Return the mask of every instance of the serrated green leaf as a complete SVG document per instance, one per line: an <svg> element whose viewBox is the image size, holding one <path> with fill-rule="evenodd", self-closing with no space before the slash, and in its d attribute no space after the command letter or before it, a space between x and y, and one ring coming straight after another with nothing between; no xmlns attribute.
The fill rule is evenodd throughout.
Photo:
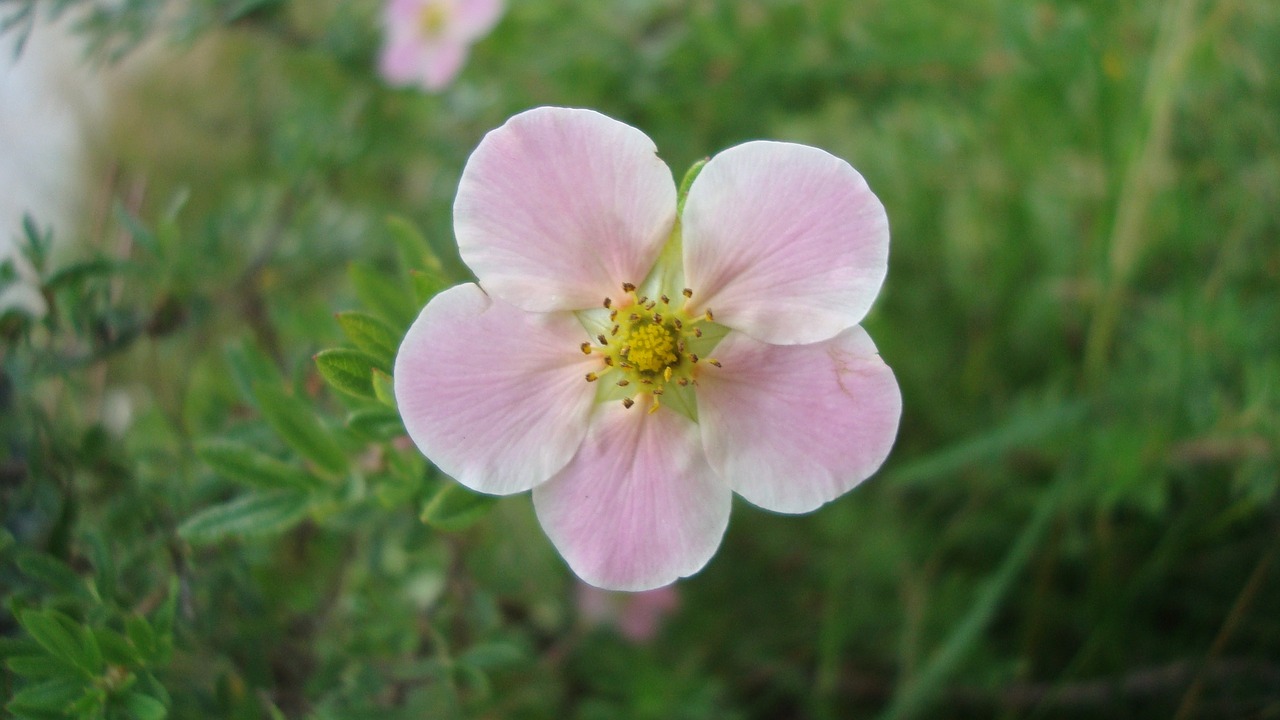
<svg viewBox="0 0 1280 720"><path fill-rule="evenodd" d="M181 536L193 542L212 542L231 536L252 536L282 532L303 519L307 515L309 500L307 495L290 491L279 491L267 493L253 493L224 504L207 508L188 519L178 527L178 531Z"/></svg>
<svg viewBox="0 0 1280 720"><path fill-rule="evenodd" d="M167 715L167 709L163 703L148 695L137 692L132 692L124 696L122 703L127 712L136 720L163 720Z"/></svg>
<svg viewBox="0 0 1280 720"><path fill-rule="evenodd" d="M65 615L55 610L29 610L19 614L19 622L37 643L54 656L80 669L91 676L101 673L103 666L103 658L94 638L87 630Z"/></svg>
<svg viewBox="0 0 1280 720"><path fill-rule="evenodd" d="M202 443L196 448L197 455L216 472L228 478L266 490L285 489L310 490L322 488L324 484L312 474L244 444L227 440L210 440Z"/></svg>
<svg viewBox="0 0 1280 720"><path fill-rule="evenodd" d="M393 409L381 407L370 407L357 410L351 413L347 420L347 427L357 434L368 439L379 441L386 441L406 434L405 429L398 413Z"/></svg>
<svg viewBox="0 0 1280 720"><path fill-rule="evenodd" d="M6 706L11 711L16 713L32 711L46 713L64 711L84 694L86 685L84 680L79 678L56 678L27 687L16 693Z"/></svg>
<svg viewBox="0 0 1280 720"><path fill-rule="evenodd" d="M343 349L339 348L322 351L314 356L314 360L321 375L333 387L348 394L362 398L375 398L372 380L372 373L377 370L378 362L373 356L359 350Z"/></svg>
<svg viewBox="0 0 1280 720"><path fill-rule="evenodd" d="M312 409L299 399L286 393L281 386L273 384L261 384L254 387L254 396L266 420L287 444L330 474L336 476L345 474L348 464L348 458L327 429L320 423Z"/></svg>
<svg viewBox="0 0 1280 720"><path fill-rule="evenodd" d="M422 522L442 530L457 531L467 528L486 515L497 499L492 496L483 495L470 491L454 481L444 481L424 506L420 516Z"/></svg>
<svg viewBox="0 0 1280 720"><path fill-rule="evenodd" d="M371 380L374 396L383 404L393 409L397 407L394 394L394 384L392 376L379 370L374 369L371 374Z"/></svg>
<svg viewBox="0 0 1280 720"><path fill-rule="evenodd" d="M416 314L417 306L411 294L401 287L396 278L367 265L352 262L348 273L356 294L362 305L389 322L394 327L406 329Z"/></svg>
<svg viewBox="0 0 1280 720"><path fill-rule="evenodd" d="M387 323L369 314L356 311L346 311L337 314L337 319L345 334L357 348L374 357L381 369L389 371L394 360L401 338Z"/></svg>
<svg viewBox="0 0 1280 720"><path fill-rule="evenodd" d="M64 562L49 555L32 552L23 552L15 563L24 574L43 583L56 591L68 594L86 596L90 595L86 581Z"/></svg>

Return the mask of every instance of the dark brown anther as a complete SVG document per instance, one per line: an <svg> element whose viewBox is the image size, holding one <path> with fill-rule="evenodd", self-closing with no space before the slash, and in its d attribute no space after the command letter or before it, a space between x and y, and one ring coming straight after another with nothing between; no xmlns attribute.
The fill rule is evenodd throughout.
<svg viewBox="0 0 1280 720"><path fill-rule="evenodd" d="M689 382L688 378L682 377L677 380L678 384L683 387L688 386Z"/></svg>
<svg viewBox="0 0 1280 720"><path fill-rule="evenodd" d="M712 310L708 308L705 313L706 320L710 322L714 322L714 316Z"/></svg>
<svg viewBox="0 0 1280 720"><path fill-rule="evenodd" d="M619 355L623 357L627 357L631 350L631 345L624 345L619 352Z"/></svg>
<svg viewBox="0 0 1280 720"><path fill-rule="evenodd" d="M599 379L597 373L588 373L584 376L587 382L594 382Z"/></svg>
<svg viewBox="0 0 1280 720"><path fill-rule="evenodd" d="M718 368L722 368L722 365L718 360L714 359L708 359L707 362L714 366Z"/></svg>
<svg viewBox="0 0 1280 720"><path fill-rule="evenodd" d="M643 303L646 310L653 310L657 303L656 301L648 301L647 303Z"/></svg>
<svg viewBox="0 0 1280 720"><path fill-rule="evenodd" d="M641 379L638 381L642 384L649 385L653 385L652 380L648 379Z"/></svg>
<svg viewBox="0 0 1280 720"><path fill-rule="evenodd" d="M663 304L668 304L671 302L670 301L669 297L664 294L662 294L661 296L660 294L660 299Z"/></svg>
<svg viewBox="0 0 1280 720"><path fill-rule="evenodd" d="M702 333L701 329L695 327L693 331L696 338L697 336L698 338L702 337Z"/></svg>
<svg viewBox="0 0 1280 720"><path fill-rule="evenodd" d="M620 325L614 324L611 329L610 336L616 336L620 329Z"/></svg>
<svg viewBox="0 0 1280 720"><path fill-rule="evenodd" d="M615 309L610 312L609 317L611 321L615 321L618 314L618 310Z"/></svg>
<svg viewBox="0 0 1280 720"><path fill-rule="evenodd" d="M693 293L692 289L688 288L684 288L682 292L683 296L687 299L691 299Z"/></svg>
<svg viewBox="0 0 1280 720"><path fill-rule="evenodd" d="M663 318L661 314L655 313L652 317L654 324L662 324Z"/></svg>
<svg viewBox="0 0 1280 720"><path fill-rule="evenodd" d="M686 346L684 340L677 341L677 348L678 352L683 353L685 352Z"/></svg>
<svg viewBox="0 0 1280 720"><path fill-rule="evenodd" d="M653 395L657 395L659 396L664 394L663 390L659 388L656 388L651 391Z"/></svg>
<svg viewBox="0 0 1280 720"><path fill-rule="evenodd" d="M623 369L633 369L633 366L629 363L624 361L619 363L619 367Z"/></svg>
<svg viewBox="0 0 1280 720"><path fill-rule="evenodd" d="M603 302L603 307L607 309L611 308L612 304L612 298L606 297Z"/></svg>
<svg viewBox="0 0 1280 720"><path fill-rule="evenodd" d="M625 379L617 381L617 386L621 387L625 387L629 385L631 383L627 380Z"/></svg>
<svg viewBox="0 0 1280 720"><path fill-rule="evenodd" d="M583 354L590 355L592 351L591 348L591 344L588 342L584 342L579 346Z"/></svg>
<svg viewBox="0 0 1280 720"><path fill-rule="evenodd" d="M643 296L639 298L638 299L636 304L641 305L642 305L646 304L649 300L648 296Z"/></svg>
<svg viewBox="0 0 1280 720"><path fill-rule="evenodd" d="M699 362L699 358L697 354L690 353L692 354L689 355L691 362L695 364Z"/></svg>
<svg viewBox="0 0 1280 720"><path fill-rule="evenodd" d="M637 288L633 283L625 282L622 284L622 288L627 294L632 292Z"/></svg>
<svg viewBox="0 0 1280 720"><path fill-rule="evenodd" d="M612 367L614 364L614 359L610 356L605 356L604 361L606 365Z"/></svg>
<svg viewBox="0 0 1280 720"><path fill-rule="evenodd" d="M629 320L634 323L634 322L639 320L640 316L639 315L635 313L631 313L629 316Z"/></svg>
<svg viewBox="0 0 1280 720"><path fill-rule="evenodd" d="M606 337L602 334L597 335L597 339L601 345L607 345L608 341Z"/></svg>
<svg viewBox="0 0 1280 720"><path fill-rule="evenodd" d="M678 330L682 330L683 326L681 321L677 318L673 319L674 326Z"/></svg>
<svg viewBox="0 0 1280 720"><path fill-rule="evenodd" d="M630 409L634 404L634 400L630 398L624 398L622 402L625 409Z"/></svg>

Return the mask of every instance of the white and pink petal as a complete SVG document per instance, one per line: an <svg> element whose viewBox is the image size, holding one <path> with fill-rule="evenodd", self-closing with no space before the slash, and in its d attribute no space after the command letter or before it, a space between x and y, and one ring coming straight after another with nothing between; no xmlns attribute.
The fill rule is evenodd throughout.
<svg viewBox="0 0 1280 720"><path fill-rule="evenodd" d="M722 368L707 367L698 378L697 403L702 436L710 464L738 494L759 507L783 513L806 513L840 496L874 473L887 457L896 436L901 412L901 395L893 372L880 358L871 339L861 327L853 327L826 341L807 345L769 346L741 333L732 333L714 350Z"/></svg>
<svg viewBox="0 0 1280 720"><path fill-rule="evenodd" d="M604 589L638 591L661 587L700 570L715 552L727 526L731 504L731 491L706 463L696 425L680 414L663 409L648 415L649 400L642 398L629 410L616 402L599 405L578 455L555 478L533 490L534 505L545 532L576 574L586 582Z"/></svg>
<svg viewBox="0 0 1280 720"><path fill-rule="evenodd" d="M858 323L868 311L887 273L889 230L886 212L861 175L844 161L820 149L792 143L754 141L728 149L710 159L690 188L682 216L685 275L698 309L713 309L717 321L771 344L801 344L825 340Z"/></svg>
<svg viewBox="0 0 1280 720"><path fill-rule="evenodd" d="M639 283L645 278L671 232L675 218L676 190L669 169L657 156L653 142L639 130L590 110L543 107L520 113L486 135L466 163L454 207L454 223L461 256L491 295L530 311L577 310L599 306L605 297L620 295L622 282Z"/></svg>
<svg viewBox="0 0 1280 720"><path fill-rule="evenodd" d="M583 356L578 346L587 338L579 321L570 313L529 313L489 297L474 283L449 288L432 299L410 328L397 355L394 371L394 392L406 429L418 448L444 472L476 491L498 495L525 491L551 478L572 459L585 435L597 388L584 380L586 373L599 368L600 362Z"/></svg>

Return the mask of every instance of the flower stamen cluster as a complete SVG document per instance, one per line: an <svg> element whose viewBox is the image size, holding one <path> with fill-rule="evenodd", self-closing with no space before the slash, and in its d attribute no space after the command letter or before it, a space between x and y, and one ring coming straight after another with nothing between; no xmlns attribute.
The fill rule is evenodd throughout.
<svg viewBox="0 0 1280 720"><path fill-rule="evenodd" d="M696 386L700 362L719 368L723 365L714 358L701 359L690 346L703 336L702 323L712 322L714 315L710 309L696 315L689 310L693 290L686 288L683 292L684 299L677 307L665 293L654 299L638 295L635 284L627 282L622 285L624 296L616 303L611 296L604 299L603 307L609 311L610 330L596 335L597 345L587 342L580 345L583 354L599 356L605 367L585 375L586 382L594 382L611 373L620 375L613 384L620 388L637 387L621 399L625 408L630 409L635 403L635 393L648 393L654 400L647 411L651 414L657 411L668 383L674 383L681 387Z"/></svg>

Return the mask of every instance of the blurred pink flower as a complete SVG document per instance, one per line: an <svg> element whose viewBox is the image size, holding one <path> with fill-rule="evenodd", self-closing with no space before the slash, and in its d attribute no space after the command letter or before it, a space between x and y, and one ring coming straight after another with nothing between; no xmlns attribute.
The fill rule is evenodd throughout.
<svg viewBox="0 0 1280 720"><path fill-rule="evenodd" d="M380 60L381 75L389 82L396 85L417 85L429 91L438 91L450 84L462 68L471 44L488 33L500 18L503 8L501 0L388 0L384 10L385 40Z"/></svg>
<svg viewBox="0 0 1280 720"><path fill-rule="evenodd" d="M600 589L584 583L577 583L577 607L582 618L589 625L613 625L623 637L635 643L644 643L653 639L660 629L664 619L679 607L680 599L674 585L636 593L621 593Z"/></svg>
<svg viewBox="0 0 1280 720"><path fill-rule="evenodd" d="M429 303L407 333L395 363L395 394L410 437L437 466L474 491L503 495L530 489L541 526L578 576L597 587L631 591L657 588L701 569L717 549L728 522L732 491L763 508L786 513L809 512L852 488L882 465L896 434L902 404L896 380L859 323L873 302L887 270L888 224L884 209L860 175L844 161L816 148L788 143L749 141L710 158L691 185L678 218L676 185L651 140L638 130L589 110L539 108L519 114L484 138L464 168L453 213L461 256L480 280L443 291Z"/></svg>

